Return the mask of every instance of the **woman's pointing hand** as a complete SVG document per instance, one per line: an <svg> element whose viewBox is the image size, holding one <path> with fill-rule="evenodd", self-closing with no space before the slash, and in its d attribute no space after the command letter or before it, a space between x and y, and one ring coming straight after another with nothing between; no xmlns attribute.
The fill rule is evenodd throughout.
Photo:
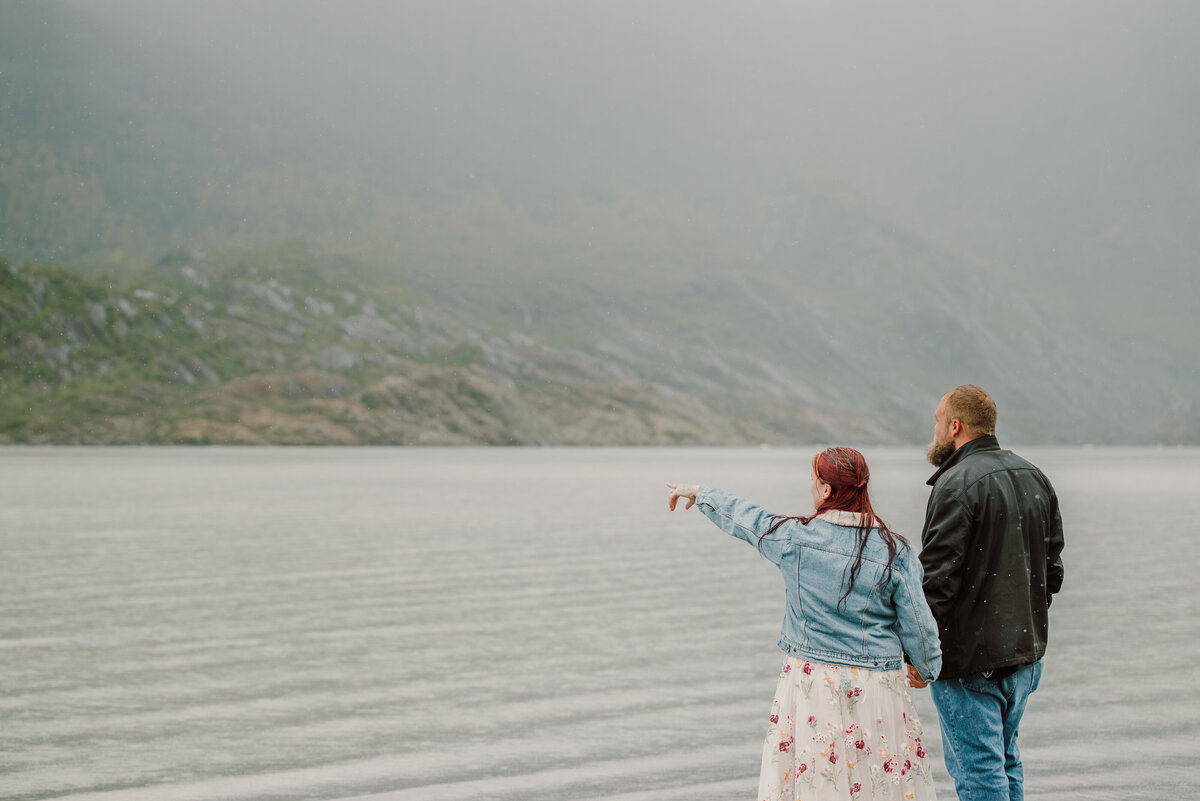
<svg viewBox="0 0 1200 801"><path fill-rule="evenodd" d="M674 512L677 503L680 498L687 498L687 503L684 510L689 509L696 503L696 497L700 487L693 485L681 485L669 483L666 485L671 491L668 500L669 509Z"/></svg>

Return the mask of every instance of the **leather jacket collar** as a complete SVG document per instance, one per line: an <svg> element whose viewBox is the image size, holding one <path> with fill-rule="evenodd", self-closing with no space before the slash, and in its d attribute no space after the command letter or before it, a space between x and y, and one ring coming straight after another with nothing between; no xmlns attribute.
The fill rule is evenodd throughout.
<svg viewBox="0 0 1200 801"><path fill-rule="evenodd" d="M954 452L946 461L926 482L930 486L934 486L939 478L956 464L970 454L979 451L1001 449L995 435L983 435L965 443L954 451Z"/></svg>

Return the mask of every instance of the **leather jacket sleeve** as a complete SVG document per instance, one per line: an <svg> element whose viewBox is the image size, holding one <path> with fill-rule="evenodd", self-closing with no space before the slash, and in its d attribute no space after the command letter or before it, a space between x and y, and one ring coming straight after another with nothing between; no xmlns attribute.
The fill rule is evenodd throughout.
<svg viewBox="0 0 1200 801"><path fill-rule="evenodd" d="M946 616L959 592L962 579L967 536L971 528L971 517L967 508L957 499L935 491L930 499L923 533L920 560L924 570L923 588L934 618L941 620Z"/></svg>
<svg viewBox="0 0 1200 801"><path fill-rule="evenodd" d="M1064 568L1061 556L1064 545L1064 536L1063 527L1057 496L1052 496L1052 516L1050 522L1050 529L1047 539L1047 571L1046 575L1047 587L1047 608L1052 601L1053 596L1060 591L1064 580Z"/></svg>

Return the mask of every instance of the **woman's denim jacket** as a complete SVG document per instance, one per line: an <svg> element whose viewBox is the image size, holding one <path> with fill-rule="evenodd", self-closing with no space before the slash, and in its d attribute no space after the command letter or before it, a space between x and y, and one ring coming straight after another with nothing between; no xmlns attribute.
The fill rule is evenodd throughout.
<svg viewBox="0 0 1200 801"><path fill-rule="evenodd" d="M937 677L942 660L937 626L922 591L922 567L916 552L904 544L894 560L890 577L887 572L887 545L876 533L869 536L851 594L838 606L857 555L856 516L845 512L827 513L805 525L796 519L785 522L771 534L766 533L777 518L762 508L716 488L701 487L696 497L700 510L724 531L751 544L781 569L785 582L787 604L779 645L789 655L830 663L880 670L898 670L905 658L927 681Z"/></svg>

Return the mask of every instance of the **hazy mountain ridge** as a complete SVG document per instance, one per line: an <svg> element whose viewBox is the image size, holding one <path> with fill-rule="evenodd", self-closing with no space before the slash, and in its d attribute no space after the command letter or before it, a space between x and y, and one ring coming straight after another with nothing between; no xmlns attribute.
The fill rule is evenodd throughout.
<svg viewBox="0 0 1200 801"><path fill-rule="evenodd" d="M174 251L135 281L106 280L35 263L0 270L0 378L3 382L3 437L9 442L316 444L670 444L712 443L913 442L923 438L931 396L900 362L879 374L879 361L900 359L905 350L877 339L878 353L862 353L854 331L813 348L830 323L847 324L838 312L816 305L796 317L814 333L808 346L780 348L778 356L701 339L663 337L640 321L618 320L607 327L594 309L580 309L580 330L598 332L592 344L574 347L553 344L535 330L472 327L459 310L435 303L416 286L367 284L362 266L299 242L210 252ZM966 337L993 354L992 377L1004 383L1006 371L1040 369L1027 358L1052 346L1026 331L1027 347L1015 348L948 315L944 323L951 348ZM1027 408L1006 408L1013 436L1037 430ZM1188 409L1176 407L1160 432L1187 437ZM1061 398L1010 396L1037 413ZM761 302L749 292L735 303L749 313ZM1096 441L1128 441L1131 435L1113 427L1113 439ZM826 378L836 368L847 377L835 382ZM1078 416L1080 398L1064 396ZM1078 434L1064 428L1060 442Z"/></svg>

